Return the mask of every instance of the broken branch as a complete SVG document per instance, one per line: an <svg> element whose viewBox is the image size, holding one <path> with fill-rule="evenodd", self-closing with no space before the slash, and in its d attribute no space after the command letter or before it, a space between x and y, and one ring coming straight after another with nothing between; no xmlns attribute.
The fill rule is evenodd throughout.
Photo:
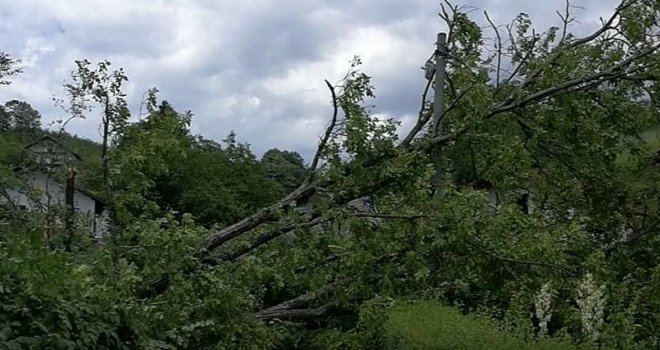
<svg viewBox="0 0 660 350"><path fill-rule="evenodd" d="M496 35L497 43L497 57L496 80L496 87L499 87L500 83L501 66L502 56L502 42L500 33L497 27L490 18L486 10L484 14L489 24L490 24Z"/></svg>
<svg viewBox="0 0 660 350"><path fill-rule="evenodd" d="M310 172L312 175L317 168L323 152L328 142L337 123L338 109L338 105L337 98L334 86L327 80L325 80L326 85L330 91L332 97L333 113L330 124L328 126L322 139L317 148L317 150L310 167Z"/></svg>

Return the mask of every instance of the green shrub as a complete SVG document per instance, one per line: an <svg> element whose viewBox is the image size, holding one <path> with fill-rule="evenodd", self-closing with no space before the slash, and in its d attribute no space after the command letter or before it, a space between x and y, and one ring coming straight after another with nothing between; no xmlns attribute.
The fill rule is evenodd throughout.
<svg viewBox="0 0 660 350"><path fill-rule="evenodd" d="M317 350L355 350L362 349L362 342L359 334L352 332L344 332L334 329L330 329L328 330L322 331L315 335L311 341L308 349Z"/></svg>
<svg viewBox="0 0 660 350"><path fill-rule="evenodd" d="M397 303L389 311L385 329L388 349L394 349L473 350L481 349L496 350L510 350L548 349L558 350L579 348L567 343L554 340L543 340L530 344L498 329L490 320L470 315L463 315L458 311L435 302L425 301L416 301L405 303Z"/></svg>
<svg viewBox="0 0 660 350"><path fill-rule="evenodd" d="M143 229L142 235L130 254L126 251L112 252L123 248L110 242L86 251L72 252L52 248L43 241L43 231L27 232L18 228L0 235L0 342L0 349L265 349L273 348L278 336L252 315L254 307L246 287L232 274L219 269L200 270L189 276L172 273L170 290L156 298L144 299L136 297L147 281L157 275L158 269L168 265L185 268L189 262L179 256L187 256L198 233L186 226L162 220L152 224L143 221L136 229Z"/></svg>
<svg viewBox="0 0 660 350"><path fill-rule="evenodd" d="M126 307L116 304L122 296L94 278L92 266L75 263L67 253L48 250L36 236L16 236L9 240L0 240L0 332L0 348L69 349L79 348L118 349L131 336L123 331L127 329Z"/></svg>

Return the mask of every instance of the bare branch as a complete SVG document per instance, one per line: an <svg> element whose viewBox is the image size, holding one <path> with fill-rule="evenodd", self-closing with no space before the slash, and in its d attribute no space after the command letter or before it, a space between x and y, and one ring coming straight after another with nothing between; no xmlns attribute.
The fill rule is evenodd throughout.
<svg viewBox="0 0 660 350"><path fill-rule="evenodd" d="M447 43L451 44L452 42L454 31L454 19L460 8L456 5L452 5L448 0L444 0L444 3L440 3L442 13L440 13L441 20L444 20L447 25L448 29L447 39ZM448 50L451 51L451 46ZM449 13L447 10L448 7Z"/></svg>
<svg viewBox="0 0 660 350"><path fill-rule="evenodd" d="M246 254L275 239L287 233L297 229L310 228L319 224L324 220L320 217L316 216L305 222L301 223L289 223L270 231L261 234L249 244L238 249L230 253L223 255L219 260L226 261L233 261ZM208 262L212 263L210 258Z"/></svg>
<svg viewBox="0 0 660 350"><path fill-rule="evenodd" d="M429 90L432 83L432 79L428 79L424 90L422 96L422 101L416 124L415 125L401 143L402 147L406 147L411 144L412 141L422 128L427 124L430 119L432 113L429 113L429 108L427 108L427 95Z"/></svg>
<svg viewBox="0 0 660 350"><path fill-rule="evenodd" d="M466 242L473 247L492 258L500 261L523 265L544 267L556 270L561 272L569 276L577 276L576 272L573 271L565 267L559 265L538 261L530 261L511 258L501 256L495 253L490 251L479 244L468 240Z"/></svg>
<svg viewBox="0 0 660 350"><path fill-rule="evenodd" d="M463 128L458 130L451 133L437 136L432 139L429 146L443 145L456 139L461 135L467 131L467 128ZM444 119L445 116L457 106L460 101L473 87L469 87L461 92L452 102L445 110L441 116L440 115L440 120Z"/></svg>
<svg viewBox="0 0 660 350"><path fill-rule="evenodd" d="M65 132L65 129L69 122L73 121L72 120L77 118L77 116L73 115L71 116L70 116L64 120L60 120L61 124L59 128L58 133L62 134L63 133Z"/></svg>
<svg viewBox="0 0 660 350"><path fill-rule="evenodd" d="M433 80L429 78L422 95L422 103L416 123L401 143L396 147L403 148L409 148L413 140L422 129L429 121L432 115L433 110L433 106L432 104L426 109L427 101L427 95ZM443 112L439 117L440 122L451 111L453 110L460 101L472 88L473 87L463 90L451 103Z"/></svg>
<svg viewBox="0 0 660 350"><path fill-rule="evenodd" d="M327 86L331 93L332 98L333 112L332 118L330 123L326 129L325 133L318 146L317 150L310 167L310 172L312 176L317 167L323 152L328 142L337 123L338 109L338 105L337 98L334 86L327 80L324 80Z"/></svg>
<svg viewBox="0 0 660 350"><path fill-rule="evenodd" d="M512 21L512 22L506 25L505 27L507 31L509 39L510 44L510 48L514 53L515 56L522 56L519 49L516 41L513 35L513 26L514 21Z"/></svg>
<svg viewBox="0 0 660 350"><path fill-rule="evenodd" d="M204 255L228 241L238 236L255 228L264 223L272 221L278 218L278 213L286 209L296 206L297 201L303 200L310 197L316 190L316 183L302 185L277 203L263 209L252 215L209 236L202 244L203 250L202 254Z"/></svg>
<svg viewBox="0 0 660 350"><path fill-rule="evenodd" d="M557 13L561 19L563 23L562 31L562 35L560 41L558 42L564 42L567 36L569 24L573 21L570 17L570 0L566 0L565 3L565 12L563 16L558 10Z"/></svg>
<svg viewBox="0 0 660 350"><path fill-rule="evenodd" d="M489 24L490 24L496 35L497 41L497 58L496 81L496 87L500 86L501 63L502 59L502 41L501 36L499 30L495 24L493 23L488 14L487 11L484 11L484 14Z"/></svg>
<svg viewBox="0 0 660 350"><path fill-rule="evenodd" d="M590 42L594 40L607 31L614 28L614 23L624 10L625 10L640 0L623 0L617 7L611 17L597 30L588 36L576 40L571 42L568 46L569 49L576 48L576 47Z"/></svg>
<svg viewBox="0 0 660 350"><path fill-rule="evenodd" d="M446 134L435 137L431 140L429 147L431 146L438 145L443 145L455 140L462 135L468 131L468 127L463 127L451 133Z"/></svg>
<svg viewBox="0 0 660 350"><path fill-rule="evenodd" d="M360 212L355 213L349 213L349 216L357 217L372 218L394 219L409 220L414 220L418 219L427 218L429 215L419 214L414 214L410 215L404 214L396 214L378 213Z"/></svg>
<svg viewBox="0 0 660 350"><path fill-rule="evenodd" d="M255 317L263 321L275 319L305 319L316 318L325 315L330 309L330 304L326 304L320 307L312 308L307 308L309 304L317 300L326 296L331 292L343 286L351 280L347 278L336 281L316 290L309 292L297 297L283 302L276 305L260 311L255 314Z"/></svg>
<svg viewBox="0 0 660 350"><path fill-rule="evenodd" d="M315 319L327 315L331 309L330 308L330 304L327 304L320 307L315 308L301 309L289 309L266 311L267 310L261 311L255 314L255 317L263 321L274 320L276 319L281 320L298 320Z"/></svg>
<svg viewBox="0 0 660 350"><path fill-rule="evenodd" d="M518 64L507 80L506 79L505 85L510 83L513 80L524 64L526 64L529 59L533 53L536 45L539 39L535 37L531 46L529 50L527 51Z"/></svg>

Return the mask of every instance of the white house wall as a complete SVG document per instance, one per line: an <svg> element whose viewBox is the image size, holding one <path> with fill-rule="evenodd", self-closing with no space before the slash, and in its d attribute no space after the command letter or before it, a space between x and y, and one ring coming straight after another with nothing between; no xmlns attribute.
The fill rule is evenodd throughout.
<svg viewBox="0 0 660 350"><path fill-rule="evenodd" d="M30 211L42 211L48 206L63 206L65 203L65 187L56 181L46 173L32 172L23 175L23 178L32 189L33 193L26 193L11 189L6 190L9 197L16 207ZM96 215L96 206L98 202L93 198L79 190L75 190L74 195L74 206L81 219L90 230L94 234L95 238L101 238L105 233L107 229L107 215ZM6 199L2 198L0 204L6 203Z"/></svg>
<svg viewBox="0 0 660 350"><path fill-rule="evenodd" d="M49 205L64 205L65 197L65 189L63 185L56 182L52 177L47 174L41 173L32 173L27 175L27 183L37 190L37 198L39 203L30 203L25 195L21 195L22 205L26 205L27 209L34 210L38 210L40 206ZM74 206L77 212L84 214L89 213L94 213L95 205L95 200L77 189L74 193Z"/></svg>

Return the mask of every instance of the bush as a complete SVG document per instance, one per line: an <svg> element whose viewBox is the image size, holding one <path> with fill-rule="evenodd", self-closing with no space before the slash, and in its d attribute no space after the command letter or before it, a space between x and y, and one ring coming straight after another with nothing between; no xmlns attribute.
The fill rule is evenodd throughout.
<svg viewBox="0 0 660 350"><path fill-rule="evenodd" d="M229 271L214 269L199 270L189 276L171 273L171 285L168 291L157 298L143 299L137 297L138 293L150 279L168 264L183 269L190 266L189 260L179 257L190 255L188 250L193 249L198 232L184 225L162 220L154 223L142 222L135 230L142 229L142 235L135 246L114 245L110 242L86 251L69 252L52 248L43 241L43 231L26 232L18 228L0 235L0 336L0 349L207 349L273 349L278 336L252 315L254 305L245 285Z"/></svg>
<svg viewBox="0 0 660 350"><path fill-rule="evenodd" d="M92 273L93 268L87 265L74 263L67 253L47 250L41 241L33 235L12 237L8 240L0 240L0 329L0 348L44 348L69 349L78 348L119 349L130 336L122 331L126 325L126 308L117 305L121 296L106 285L95 279Z"/></svg>
<svg viewBox="0 0 660 350"><path fill-rule="evenodd" d="M411 349L458 350L462 349L471 350L483 349L496 350L510 350L548 349L558 350L579 348L567 343L554 340L541 340L534 343L527 343L511 335L497 329L497 326L487 319L469 315L463 315L458 311L435 302L427 301L416 301L404 303L397 303L389 310L385 327L387 347L391 349Z"/></svg>

